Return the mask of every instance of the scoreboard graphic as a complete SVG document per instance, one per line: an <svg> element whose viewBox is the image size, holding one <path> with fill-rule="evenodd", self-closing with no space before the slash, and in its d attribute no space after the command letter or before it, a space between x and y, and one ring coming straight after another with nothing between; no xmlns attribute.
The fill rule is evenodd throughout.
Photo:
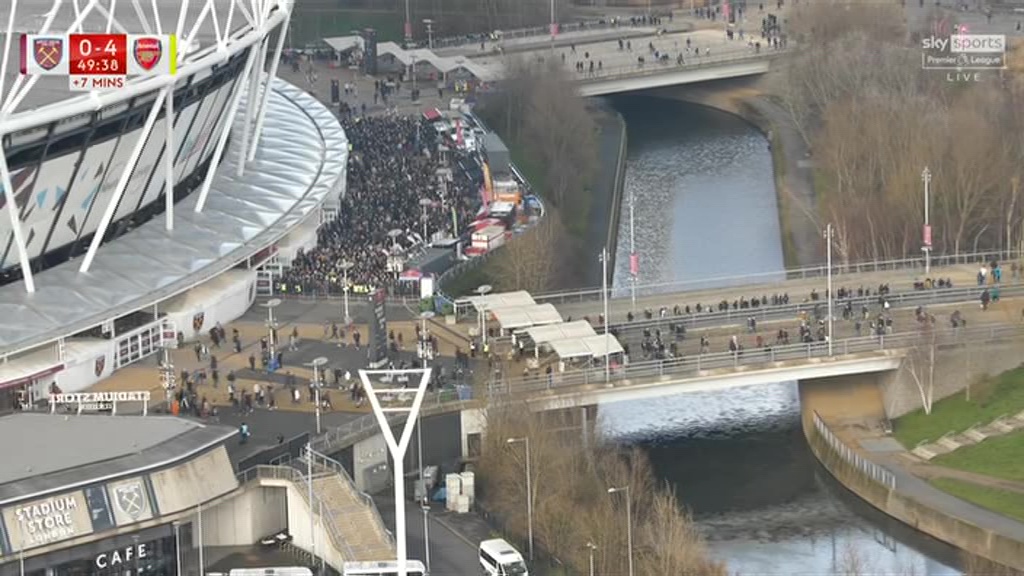
<svg viewBox="0 0 1024 576"><path fill-rule="evenodd" d="M73 91L96 91L117 89L123 87L128 76L174 75L177 67L177 44L175 35L80 34L58 35L44 35L22 34L20 41L20 70L23 75L66 76L69 80L69 89Z"/></svg>

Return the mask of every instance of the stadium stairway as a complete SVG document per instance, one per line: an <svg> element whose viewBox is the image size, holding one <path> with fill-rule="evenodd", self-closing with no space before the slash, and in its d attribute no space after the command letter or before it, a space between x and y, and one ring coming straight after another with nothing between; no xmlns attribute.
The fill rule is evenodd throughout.
<svg viewBox="0 0 1024 576"><path fill-rule="evenodd" d="M341 465L334 460L318 455L314 455L313 491L325 508L324 521L332 521L335 525L337 535L344 540L345 547L352 556L349 561L373 561L393 559L395 555L393 540L385 526L372 500L358 491Z"/></svg>

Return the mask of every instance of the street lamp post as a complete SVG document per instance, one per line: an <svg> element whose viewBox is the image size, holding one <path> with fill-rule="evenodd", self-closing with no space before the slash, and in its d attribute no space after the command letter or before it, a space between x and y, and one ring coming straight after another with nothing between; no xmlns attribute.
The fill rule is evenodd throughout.
<svg viewBox="0 0 1024 576"><path fill-rule="evenodd" d="M922 172L922 178L924 185L924 217L923 240L922 250L925 255L925 275L930 275L930 255L932 243L932 237L929 219L930 186L931 178L931 173L927 165Z"/></svg>
<svg viewBox="0 0 1024 576"><path fill-rule="evenodd" d="M600 258L602 265L602 285L603 313L604 319L603 323L604 333L607 341L609 321L608 286L608 261L609 259L607 245L602 250ZM604 359L605 369L605 382L610 380L609 346L605 341L605 355Z"/></svg>
<svg viewBox="0 0 1024 576"><path fill-rule="evenodd" d="M631 506L629 490L629 485L621 487L612 487L607 490L608 494L613 494L619 492L625 493L627 521L627 534L628 556L628 572L629 576L634 576L633 557L632 527Z"/></svg>
<svg viewBox="0 0 1024 576"><path fill-rule="evenodd" d="M422 221L423 242L425 246L429 244L428 238L427 221L427 210L433 203L429 198L422 198L418 201L422 211L421 217Z"/></svg>
<svg viewBox="0 0 1024 576"><path fill-rule="evenodd" d="M420 505L423 512L424 529L425 551L425 562L428 575L431 569L430 542L429 537L429 527L428 516L430 509L429 505L425 503ZM428 498L424 498L424 502L428 502Z"/></svg>
<svg viewBox="0 0 1024 576"><path fill-rule="evenodd" d="M635 228L634 215L635 195L631 188L629 199L629 218L630 240L630 261L631 283L631 297L632 309L635 313L636 307L636 292L639 268L639 263L635 245Z"/></svg>
<svg viewBox="0 0 1024 576"><path fill-rule="evenodd" d="M587 545L589 556L589 576L594 576L595 572L594 559L594 553L597 548L598 547L591 542L588 542Z"/></svg>
<svg viewBox="0 0 1024 576"><path fill-rule="evenodd" d="M825 238L827 246L827 278L828 336L828 355L831 357L833 353L833 292L832 247L833 230L831 222L826 225Z"/></svg>
<svg viewBox="0 0 1024 576"><path fill-rule="evenodd" d="M348 277L348 270L353 267L354 263L348 260L344 260L339 264L343 272L343 301L344 323L347 328L351 324L351 320L349 304L349 293L350 287Z"/></svg>
<svg viewBox="0 0 1024 576"><path fill-rule="evenodd" d="M428 48L432 50L433 49L432 34L432 27L433 23L434 23L432 19L424 19L423 22L427 28L428 40Z"/></svg>
<svg viewBox="0 0 1024 576"><path fill-rule="evenodd" d="M550 28L549 28L551 44L551 50L553 53L555 48L556 30L556 21L555 0L550 0Z"/></svg>
<svg viewBox="0 0 1024 576"><path fill-rule="evenodd" d="M268 314L267 325L268 331L270 360L272 363L276 353L276 344L277 346L275 335L277 326L276 321L274 318L273 310L282 303L282 300L278 298L273 298L264 303L263 306L267 308Z"/></svg>
<svg viewBox="0 0 1024 576"><path fill-rule="evenodd" d="M534 557L533 534L533 525L532 502L533 497L532 490L530 447L528 436L518 438L509 438L505 441L510 445L522 442L525 446L526 463L525 461L526 475L527 504L528 526L528 551L530 560L533 561Z"/></svg>
<svg viewBox="0 0 1024 576"><path fill-rule="evenodd" d="M315 404L316 430L317 435L321 434L322 429L321 422L321 401L320 392L321 388L320 373L320 368L328 363L327 357L317 357L306 365L313 367L313 387Z"/></svg>
<svg viewBox="0 0 1024 576"><path fill-rule="evenodd" d="M174 531L175 547L175 559L177 574L182 574L181 546L180 541L180 522L176 521L171 523Z"/></svg>
<svg viewBox="0 0 1024 576"><path fill-rule="evenodd" d="M410 0L405 0L405 16L404 35L406 42L412 41L412 29L410 7Z"/></svg>
<svg viewBox="0 0 1024 576"><path fill-rule="evenodd" d="M482 303L478 308L478 316L480 325L482 346L487 340L486 325L486 307ZM478 287L475 291L481 297L486 295L492 291L492 286L487 284Z"/></svg>

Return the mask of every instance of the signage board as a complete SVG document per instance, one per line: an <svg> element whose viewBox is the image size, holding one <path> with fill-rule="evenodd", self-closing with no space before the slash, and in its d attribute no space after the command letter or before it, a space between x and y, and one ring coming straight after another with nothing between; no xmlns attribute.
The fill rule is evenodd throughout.
<svg viewBox="0 0 1024 576"><path fill-rule="evenodd" d="M79 412L86 411L96 411L115 410L118 402L132 402L148 404L152 394L148 391L126 391L124 392L95 392L73 393L58 393L50 395L51 411L55 411L57 406L68 406L76 408ZM102 373L102 367L97 358L98 373Z"/></svg>
<svg viewBox="0 0 1024 576"><path fill-rule="evenodd" d="M136 559L141 560L145 559L149 554L149 543L140 543L119 549L99 554L95 557L93 563L96 568L100 570L104 570L124 565L132 566Z"/></svg>
<svg viewBox="0 0 1024 576"><path fill-rule="evenodd" d="M371 294L370 301L372 306L373 318L369 326L369 335L368 347L370 368L375 369L384 366L388 360L388 335L386 317L386 292L382 289L378 289Z"/></svg>
<svg viewBox="0 0 1024 576"><path fill-rule="evenodd" d="M83 491L76 491L11 506L3 509L2 516L8 531L12 551L25 550L92 533L93 529L90 517L90 510Z"/></svg>

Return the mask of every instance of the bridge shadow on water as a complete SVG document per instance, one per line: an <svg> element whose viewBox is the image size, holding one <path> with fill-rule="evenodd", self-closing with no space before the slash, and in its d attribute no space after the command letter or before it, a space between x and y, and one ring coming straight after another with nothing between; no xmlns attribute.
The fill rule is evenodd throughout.
<svg viewBox="0 0 1024 576"><path fill-rule="evenodd" d="M933 576L959 574L960 559L955 549L884 515L841 486L819 465L809 449L800 426L799 402L795 383L782 383L703 394L691 394L659 399L657 403L637 402L601 405L599 418L605 431L619 441L646 449L658 478L667 482L675 491L681 503L691 511L714 556L727 562L732 574L840 574L852 555L873 574L925 574ZM630 422L666 422L661 427L634 428Z"/></svg>

